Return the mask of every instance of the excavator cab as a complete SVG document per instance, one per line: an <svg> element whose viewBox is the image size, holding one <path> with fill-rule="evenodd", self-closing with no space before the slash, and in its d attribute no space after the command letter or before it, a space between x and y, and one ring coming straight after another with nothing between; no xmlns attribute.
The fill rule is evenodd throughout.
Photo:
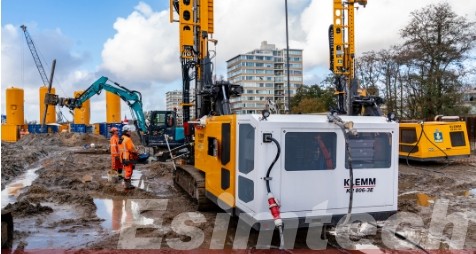
<svg viewBox="0 0 476 254"><path fill-rule="evenodd" d="M177 115L175 111L150 111L148 114L148 120L149 124L148 129L147 145L153 147L167 147L166 137L168 137L168 143L170 147L174 147L179 146L184 144L184 127L177 127Z"/></svg>

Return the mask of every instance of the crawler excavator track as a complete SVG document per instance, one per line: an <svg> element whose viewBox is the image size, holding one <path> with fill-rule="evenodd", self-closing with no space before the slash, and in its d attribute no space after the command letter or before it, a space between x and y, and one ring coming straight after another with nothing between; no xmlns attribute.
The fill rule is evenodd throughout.
<svg viewBox="0 0 476 254"><path fill-rule="evenodd" d="M209 200L206 196L205 183L205 174L201 171L190 165L182 165L177 167L174 173L174 182L178 185L196 202L198 211L206 211L211 209L215 206L213 202Z"/></svg>

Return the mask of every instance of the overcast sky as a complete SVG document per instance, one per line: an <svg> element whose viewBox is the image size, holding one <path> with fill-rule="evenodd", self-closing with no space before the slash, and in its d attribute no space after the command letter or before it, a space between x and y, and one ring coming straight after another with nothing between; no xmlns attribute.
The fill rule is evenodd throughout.
<svg viewBox="0 0 476 254"><path fill-rule="evenodd" d="M169 1L165 0L75 0L1 0L1 58L2 114L5 114L5 89L12 86L25 88L25 117L28 121L39 120L38 90L42 83L19 25L25 24L38 50L48 76L52 60L57 59L54 86L61 97L72 96L73 91L85 89L101 76L105 76L129 88L142 91L145 110L165 109L165 92L181 88L181 74L178 45L178 23L169 23ZM216 0L215 5L215 33L212 38L218 39L215 74L226 78L226 60L259 47L263 40L282 48L286 47L284 0ZM328 45L327 30L332 21L332 0L288 0L290 47L304 49L304 83L308 85L319 83L328 73ZM400 43L399 32L409 21L411 12L441 0L369 0L366 8L361 7L355 12L357 57L362 52L382 49ZM472 21L476 21L476 0L448 0L454 11ZM104 122L106 118L105 111L105 94L92 98L91 122ZM129 109L123 103L122 115L131 116ZM67 113L67 118L72 119Z"/></svg>

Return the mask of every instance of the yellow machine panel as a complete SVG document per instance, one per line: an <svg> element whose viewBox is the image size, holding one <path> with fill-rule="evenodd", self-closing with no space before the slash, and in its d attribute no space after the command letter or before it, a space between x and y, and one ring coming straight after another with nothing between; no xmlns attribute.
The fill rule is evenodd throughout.
<svg viewBox="0 0 476 254"><path fill-rule="evenodd" d="M40 124L43 120L43 117L45 109L44 99L48 89L46 86L42 86L39 90L40 117ZM47 124L56 122L56 108L53 106L48 106L45 122ZM55 94L55 88L51 87L51 94Z"/></svg>
<svg viewBox="0 0 476 254"><path fill-rule="evenodd" d="M400 158L407 158L415 160L426 160L441 159L455 157L470 157L470 145L467 132L466 123L463 121L430 121L432 122L414 123L400 123L400 139L399 154Z"/></svg>
<svg viewBox="0 0 476 254"><path fill-rule="evenodd" d="M6 89L6 123L12 125L24 125L24 89L11 87Z"/></svg>
<svg viewBox="0 0 476 254"><path fill-rule="evenodd" d="M236 115L224 115L222 116L216 116L208 118L206 126L197 126L195 134L195 167L205 173L206 177L205 186L206 191L212 194L230 207L235 207L235 168L236 160L235 156L236 138Z"/></svg>
<svg viewBox="0 0 476 254"><path fill-rule="evenodd" d="M191 49L194 44L194 18L193 5L193 1L187 0L179 0L179 11L180 33L179 31L180 39L180 50L182 54L182 57L192 57L192 55L187 55L191 52L186 48Z"/></svg>
<svg viewBox="0 0 476 254"><path fill-rule="evenodd" d="M202 21L201 28L202 30L206 31L211 34L214 33L214 16L213 18L214 10L214 4L213 0L201 0L200 3L202 7L202 8L200 8L201 14L201 23ZM203 8L205 6L207 8ZM206 25L204 24L207 23Z"/></svg>
<svg viewBox="0 0 476 254"><path fill-rule="evenodd" d="M1 140L5 142L15 142L19 140L20 138L20 131L19 133L20 126L16 125L8 124L5 124L1 125Z"/></svg>
<svg viewBox="0 0 476 254"><path fill-rule="evenodd" d="M106 118L106 122L109 123L117 123L121 122L121 100L119 96L110 92L106 92L106 114L107 114Z"/></svg>
<svg viewBox="0 0 476 254"><path fill-rule="evenodd" d="M81 108L78 108L74 109L74 124L84 124L89 125L90 121L90 100L86 100L81 106ZM75 91L74 93L74 97L77 98L84 92L82 91Z"/></svg>
<svg viewBox="0 0 476 254"><path fill-rule="evenodd" d="M333 31L334 41L333 45L334 49L333 48L334 56L334 66L333 73L341 73L344 66L344 52L345 54L344 33L345 29L344 24L344 8L343 4L341 0L334 0L333 12L333 17L334 21L333 23L334 27Z"/></svg>

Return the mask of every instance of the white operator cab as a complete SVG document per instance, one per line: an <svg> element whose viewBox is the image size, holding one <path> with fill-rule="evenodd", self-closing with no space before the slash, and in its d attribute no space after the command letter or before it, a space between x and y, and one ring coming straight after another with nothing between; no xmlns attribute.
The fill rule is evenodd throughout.
<svg viewBox="0 0 476 254"><path fill-rule="evenodd" d="M263 134L270 134L279 143L281 152L270 173L270 188L280 206L281 217L285 223L292 223L300 227L306 226L311 221L318 221L322 218L331 216L334 224L348 212L350 191L349 166L346 159L345 136L339 126L330 122L326 115L271 115L264 121L260 115L237 115L237 141L236 202L236 207L241 218L254 227L274 228L273 219L268 206L265 178L267 171L277 154L278 148L274 142L263 142ZM344 122L353 121L353 128L358 132L357 136L347 135L351 155L354 180L352 214L369 214L377 220L387 218L397 211L398 179L398 123L388 122L385 117L367 116L339 116Z"/></svg>

